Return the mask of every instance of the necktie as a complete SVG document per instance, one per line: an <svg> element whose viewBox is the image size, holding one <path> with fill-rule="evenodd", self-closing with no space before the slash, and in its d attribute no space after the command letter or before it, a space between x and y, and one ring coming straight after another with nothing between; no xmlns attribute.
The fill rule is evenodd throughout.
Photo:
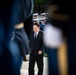
<svg viewBox="0 0 76 75"><path fill-rule="evenodd" d="M34 37L36 40L37 34L37 33L35 33Z"/></svg>

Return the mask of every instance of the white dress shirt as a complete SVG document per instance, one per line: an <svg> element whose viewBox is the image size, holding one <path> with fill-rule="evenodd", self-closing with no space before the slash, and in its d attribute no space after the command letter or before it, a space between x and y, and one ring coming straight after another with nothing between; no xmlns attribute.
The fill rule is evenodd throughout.
<svg viewBox="0 0 76 75"><path fill-rule="evenodd" d="M37 38L39 32L38 30L38 32L34 32L34 36L35 38L35 34Z"/></svg>

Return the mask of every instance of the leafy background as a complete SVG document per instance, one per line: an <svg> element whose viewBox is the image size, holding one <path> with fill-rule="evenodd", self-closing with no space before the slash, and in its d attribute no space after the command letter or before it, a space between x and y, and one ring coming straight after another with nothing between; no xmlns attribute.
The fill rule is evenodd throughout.
<svg viewBox="0 0 76 75"><path fill-rule="evenodd" d="M34 0L35 5L44 4L48 3L47 2L47 0Z"/></svg>

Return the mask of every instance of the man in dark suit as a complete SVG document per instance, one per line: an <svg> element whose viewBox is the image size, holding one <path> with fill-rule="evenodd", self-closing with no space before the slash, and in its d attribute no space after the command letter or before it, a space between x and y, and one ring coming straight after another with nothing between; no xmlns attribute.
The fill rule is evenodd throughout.
<svg viewBox="0 0 76 75"><path fill-rule="evenodd" d="M33 27L33 31L30 36L30 49L31 47L30 51L30 55L29 68L29 75L34 75L34 70L35 60L37 62L38 70L38 75L42 75L43 73L43 33L44 32L40 31L39 27L40 28L39 24L35 23L34 23Z"/></svg>

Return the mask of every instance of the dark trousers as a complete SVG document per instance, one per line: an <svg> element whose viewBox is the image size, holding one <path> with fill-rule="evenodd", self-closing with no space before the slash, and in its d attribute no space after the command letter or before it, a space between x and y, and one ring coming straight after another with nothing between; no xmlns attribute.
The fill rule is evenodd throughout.
<svg viewBox="0 0 76 75"><path fill-rule="evenodd" d="M30 54L29 69L29 75L34 75L34 71L35 61L36 61L38 68L38 75L42 75L43 73L43 54L39 55L37 53L33 52Z"/></svg>

